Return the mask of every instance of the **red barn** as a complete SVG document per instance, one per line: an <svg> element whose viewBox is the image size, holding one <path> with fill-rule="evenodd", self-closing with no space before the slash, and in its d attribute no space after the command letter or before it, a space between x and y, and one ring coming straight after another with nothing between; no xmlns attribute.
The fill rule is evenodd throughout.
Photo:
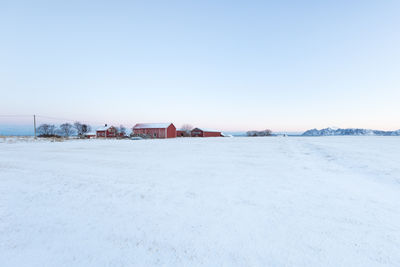
<svg viewBox="0 0 400 267"><path fill-rule="evenodd" d="M171 123L137 123L132 129L132 133L135 135L143 135L149 138L174 138L177 136L176 127Z"/></svg>
<svg viewBox="0 0 400 267"><path fill-rule="evenodd" d="M198 128L194 128L191 132L191 136L194 137L219 137L223 136L221 132L220 131L212 130L202 129Z"/></svg>
<svg viewBox="0 0 400 267"><path fill-rule="evenodd" d="M105 126L96 130L96 137L99 138L113 138L117 137L118 133L117 129L113 126L107 126L107 123Z"/></svg>

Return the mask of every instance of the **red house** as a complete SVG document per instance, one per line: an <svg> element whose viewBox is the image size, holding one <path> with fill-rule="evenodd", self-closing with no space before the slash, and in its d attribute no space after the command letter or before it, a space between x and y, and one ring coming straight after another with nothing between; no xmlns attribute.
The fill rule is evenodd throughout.
<svg viewBox="0 0 400 267"><path fill-rule="evenodd" d="M177 135L176 131L176 127L171 123L137 123L132 129L132 133L135 135L143 135L149 138L175 138Z"/></svg>
<svg viewBox="0 0 400 267"><path fill-rule="evenodd" d="M99 138L113 138L117 137L118 133L117 129L113 126L107 126L107 124L105 124L105 126L96 130L96 137Z"/></svg>
<svg viewBox="0 0 400 267"><path fill-rule="evenodd" d="M221 132L220 131L210 130L202 129L198 128L194 128L191 132L191 136L194 137L219 137L223 136Z"/></svg>

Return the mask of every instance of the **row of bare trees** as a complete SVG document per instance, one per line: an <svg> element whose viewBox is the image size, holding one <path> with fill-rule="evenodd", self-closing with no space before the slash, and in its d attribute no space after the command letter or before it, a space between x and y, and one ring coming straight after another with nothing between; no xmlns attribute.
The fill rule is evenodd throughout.
<svg viewBox="0 0 400 267"><path fill-rule="evenodd" d="M67 138L71 136L76 135L81 138L85 137L85 135L91 131L91 125L85 124L78 122L72 123L74 124L68 123L63 123L57 127L52 124L42 124L37 128L38 134L39 132L39 137L67 137ZM116 135L126 136L126 128L122 125L119 127L115 127L116 131Z"/></svg>
<svg viewBox="0 0 400 267"><path fill-rule="evenodd" d="M261 131L249 131L246 133L248 137L249 136L253 137L260 136L270 136L272 135L272 131L268 129Z"/></svg>
<svg viewBox="0 0 400 267"><path fill-rule="evenodd" d="M69 137L76 134L78 137L82 137L87 133L91 131L91 126L87 124L83 124L79 122L76 122L72 124L70 123L64 123L57 127L55 125L51 124L42 124L37 128L38 134L39 132L39 137Z"/></svg>

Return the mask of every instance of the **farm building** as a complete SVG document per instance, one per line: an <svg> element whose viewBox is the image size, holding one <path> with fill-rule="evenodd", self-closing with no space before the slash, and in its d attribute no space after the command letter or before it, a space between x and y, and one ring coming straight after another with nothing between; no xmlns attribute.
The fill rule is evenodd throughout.
<svg viewBox="0 0 400 267"><path fill-rule="evenodd" d="M96 132L89 132L87 133L86 134L85 132L84 137L89 139L96 138L97 134Z"/></svg>
<svg viewBox="0 0 400 267"><path fill-rule="evenodd" d="M113 138L117 137L118 133L117 129L113 126L107 126L107 124L105 124L105 126L100 128L96 130L96 137L99 138Z"/></svg>
<svg viewBox="0 0 400 267"><path fill-rule="evenodd" d="M219 137L223 136L221 132L220 131L204 129L196 128L194 128L191 132L191 136L194 137Z"/></svg>
<svg viewBox="0 0 400 267"><path fill-rule="evenodd" d="M137 123L132 129L132 131L133 135L137 135L142 136L149 138L174 138L177 136L176 127L171 123Z"/></svg>

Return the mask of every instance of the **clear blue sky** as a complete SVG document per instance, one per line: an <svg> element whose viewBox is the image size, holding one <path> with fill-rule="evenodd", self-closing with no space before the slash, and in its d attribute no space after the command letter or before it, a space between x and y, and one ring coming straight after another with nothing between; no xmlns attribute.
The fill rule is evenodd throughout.
<svg viewBox="0 0 400 267"><path fill-rule="evenodd" d="M83 121L132 125L137 122L156 122L173 121L178 127L185 122L197 126L227 130L241 130L270 128L275 131L299 131L330 126L387 129L400 129L400 0L372 1L130 1L2 1L0 11L0 114L39 114L56 117L79 119ZM10 123L9 119L0 118L0 123Z"/></svg>

